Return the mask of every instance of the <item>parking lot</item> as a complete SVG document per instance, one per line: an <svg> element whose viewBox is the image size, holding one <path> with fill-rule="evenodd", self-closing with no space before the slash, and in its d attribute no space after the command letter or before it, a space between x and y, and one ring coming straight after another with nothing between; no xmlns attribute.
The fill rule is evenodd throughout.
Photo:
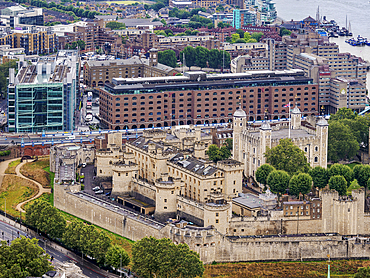
<svg viewBox="0 0 370 278"><path fill-rule="evenodd" d="M84 178L83 182L84 186L84 191L90 194L91 194L104 197L108 193L112 191L110 190L105 190L102 188L99 189L101 193L99 194L97 194L95 193L99 191L97 189L93 190L94 188L95 187L100 186L100 182L96 181L95 180L95 170L94 165L90 164L86 165L86 167L81 167L79 172L84 174Z"/></svg>

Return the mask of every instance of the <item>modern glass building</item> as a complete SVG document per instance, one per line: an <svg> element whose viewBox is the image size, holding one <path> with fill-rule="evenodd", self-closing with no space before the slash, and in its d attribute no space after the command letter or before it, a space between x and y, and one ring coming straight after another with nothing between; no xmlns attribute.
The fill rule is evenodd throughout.
<svg viewBox="0 0 370 278"><path fill-rule="evenodd" d="M14 73L10 72L8 91L8 132L31 132L54 131L73 131L75 126L74 115L76 104L76 69L78 69L77 55L77 51L59 51L57 57L40 59L36 65L26 65L21 67L16 77L14 77Z"/></svg>

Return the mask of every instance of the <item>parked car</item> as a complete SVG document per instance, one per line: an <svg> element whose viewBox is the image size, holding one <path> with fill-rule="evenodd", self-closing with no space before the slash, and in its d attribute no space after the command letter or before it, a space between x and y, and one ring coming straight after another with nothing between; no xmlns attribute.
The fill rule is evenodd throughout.
<svg viewBox="0 0 370 278"><path fill-rule="evenodd" d="M110 196L111 192L108 192L104 195L109 196Z"/></svg>
<svg viewBox="0 0 370 278"><path fill-rule="evenodd" d="M91 189L94 191L100 190L100 186L97 186Z"/></svg>
<svg viewBox="0 0 370 278"><path fill-rule="evenodd" d="M96 193L94 194L103 194L104 192L104 190L99 190L94 192Z"/></svg>
<svg viewBox="0 0 370 278"><path fill-rule="evenodd" d="M83 163L82 166L84 169L86 167L86 163Z"/></svg>

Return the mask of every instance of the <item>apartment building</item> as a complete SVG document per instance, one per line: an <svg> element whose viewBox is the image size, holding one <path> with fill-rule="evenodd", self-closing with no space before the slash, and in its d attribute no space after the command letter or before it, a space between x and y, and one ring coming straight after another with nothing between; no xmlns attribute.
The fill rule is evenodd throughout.
<svg viewBox="0 0 370 278"><path fill-rule="evenodd" d="M8 45L12 48L24 48L26 55L41 54L47 54L55 52L58 48L58 39L55 33L51 32L51 28L46 29L45 31L33 25L30 30L15 30L5 29L5 32L0 35L0 45Z"/></svg>
<svg viewBox="0 0 370 278"><path fill-rule="evenodd" d="M252 57L249 55L243 55L237 57L232 60L230 65L232 74L233 73L242 73L248 71L265 70L269 70L269 59L266 57Z"/></svg>
<svg viewBox="0 0 370 278"><path fill-rule="evenodd" d="M20 60L18 73L15 77L15 69L10 69L8 92L8 132L31 132L54 131L73 131L75 126L76 91L79 63L77 51L59 51L55 57L43 57L35 64L30 64Z"/></svg>
<svg viewBox="0 0 370 278"><path fill-rule="evenodd" d="M84 69L83 76L84 84L90 87L104 86L104 84L109 83L115 78L129 78L152 77L171 76L176 75L179 71L165 65L158 63L157 58L157 49L152 49L150 53L150 59L135 56L128 59L123 59L99 61L87 61L84 65Z"/></svg>
<svg viewBox="0 0 370 278"><path fill-rule="evenodd" d="M248 114L248 120L260 120L264 118L264 111L268 111L269 118L277 119L281 117L288 117L288 109L284 107L289 102L293 103L295 97L305 116L318 113L318 103L317 99L318 87L310 78L304 76L304 72L300 70L291 70L283 72L262 71L234 74L207 74L203 72L187 72L182 76L177 76L142 78L113 78L112 83L106 83L104 88L99 88L101 122L111 129L140 128L170 126L174 125L224 123L232 119L232 113L242 101L242 107Z"/></svg>

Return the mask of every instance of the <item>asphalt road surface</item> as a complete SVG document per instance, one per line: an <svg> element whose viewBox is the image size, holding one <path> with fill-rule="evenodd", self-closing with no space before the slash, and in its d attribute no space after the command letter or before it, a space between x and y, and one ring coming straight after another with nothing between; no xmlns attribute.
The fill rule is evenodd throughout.
<svg viewBox="0 0 370 278"><path fill-rule="evenodd" d="M56 250L52 248L48 244L48 240L44 241L43 239L39 239L39 244L49 255L54 257L54 261L57 261L61 263L69 262L73 261L82 271L86 276L93 278L102 278L107 277L97 273L88 267L83 265L80 259L80 263L74 260L60 251ZM28 234L0 220L0 236L1 240L9 241L10 242L18 237L18 231L20 236L25 236L30 237Z"/></svg>

